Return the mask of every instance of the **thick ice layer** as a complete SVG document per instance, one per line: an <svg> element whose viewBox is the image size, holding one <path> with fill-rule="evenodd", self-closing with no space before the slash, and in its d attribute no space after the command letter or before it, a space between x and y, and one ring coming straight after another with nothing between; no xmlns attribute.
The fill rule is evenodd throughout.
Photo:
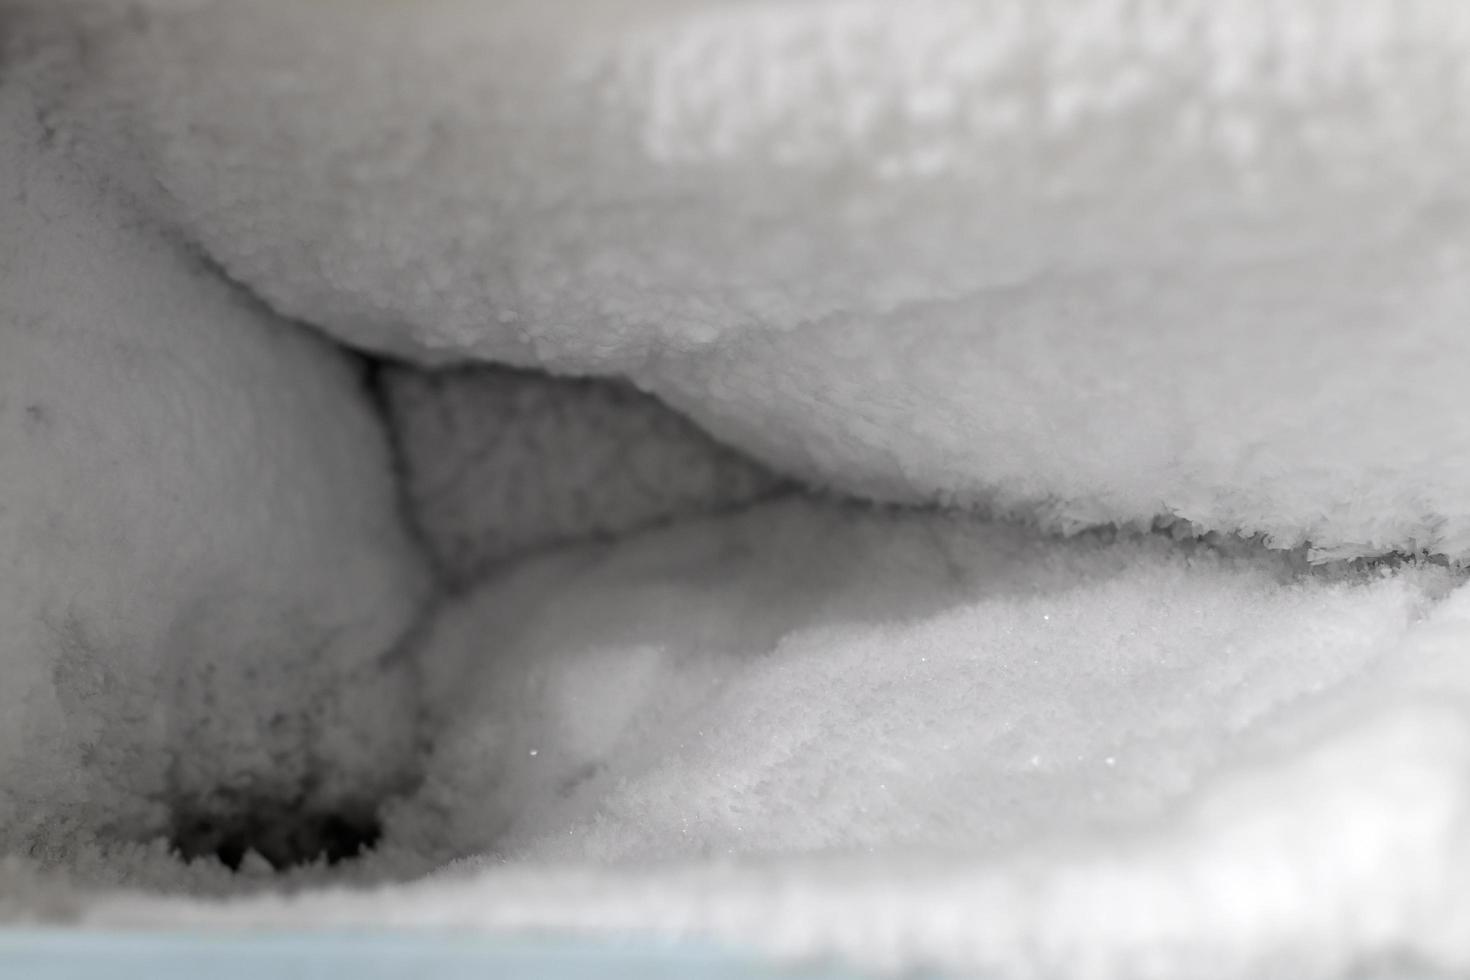
<svg viewBox="0 0 1470 980"><path fill-rule="evenodd" d="M1470 637L1470 595L1437 567L1307 573L1280 555L1227 556L1160 537L1059 540L955 517L882 514L794 502L541 559L459 601L427 645L430 702L446 721L424 790L390 818L385 848L486 853L419 886L208 906L114 898L80 905L87 923L253 924L525 929L710 938L798 955L842 954L868 966L992 970L1006 977L1331 977L1379 963L1421 963L1455 972L1470 966L1464 883L1470 827L1470 683L1461 654Z"/></svg>
<svg viewBox="0 0 1470 980"><path fill-rule="evenodd" d="M148 0L122 13L103 4L46 0L16 22L49 42L58 125L94 143L121 128L120 149L162 193L159 211L271 303L348 341L443 360L473 358L628 377L781 471L875 497L984 503L1061 529L1178 514L1206 528L1309 543L1326 556L1422 551L1470 555L1470 422L1458 403L1470 352L1470 135L1470 9L1456 0L1135 3L1130 0L795 0L585 0L553 9L538 0L380 4Z"/></svg>
<svg viewBox="0 0 1470 980"><path fill-rule="evenodd" d="M85 842L147 840L183 823L261 806L307 811L370 806L414 768L416 701L408 664L389 657L426 598L426 573L400 524L383 433L365 398L362 379L340 352L248 301L123 201L79 173L66 141L49 138L22 86L0 85L0 744L0 852L54 857Z"/></svg>

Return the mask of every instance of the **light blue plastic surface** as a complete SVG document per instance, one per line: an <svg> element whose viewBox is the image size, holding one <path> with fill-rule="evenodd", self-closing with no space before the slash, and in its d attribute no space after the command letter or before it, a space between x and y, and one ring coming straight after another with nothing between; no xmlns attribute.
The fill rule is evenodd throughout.
<svg viewBox="0 0 1470 980"><path fill-rule="evenodd" d="M668 944L571 941L514 941L465 934L312 932L202 933L109 932L58 930L0 930L0 978L21 980L324 980L331 977L358 980L480 980L505 977L561 980L857 980L857 975L830 968L785 968L710 948Z"/></svg>

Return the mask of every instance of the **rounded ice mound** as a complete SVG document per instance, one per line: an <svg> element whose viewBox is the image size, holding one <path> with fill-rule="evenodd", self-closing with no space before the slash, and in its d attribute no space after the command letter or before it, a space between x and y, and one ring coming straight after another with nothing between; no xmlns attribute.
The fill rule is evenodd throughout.
<svg viewBox="0 0 1470 980"><path fill-rule="evenodd" d="M0 571L0 853L58 854L68 845L182 838L258 805L317 816L368 810L412 771L416 734L416 683L391 653L417 614L428 584L420 559L400 526L386 444L357 372L341 352L296 326L283 324L74 167L66 142L47 130L22 82L0 86Z"/></svg>
<svg viewBox="0 0 1470 980"><path fill-rule="evenodd" d="M587 0L552 10L536 0L375 4L147 0L84 28L75 3L33 5L61 37L85 34L86 71L66 91L84 140L123 119L142 174L165 191L160 212L274 306L353 343L439 361L475 359L630 377L724 439L786 472L885 500L945 500L1028 514L1053 530L1168 515L1337 557L1398 551L1470 556L1470 423L1457 402L1470 355L1470 132L1452 123L1470 109L1470 9L1455 0L1396 0L1139 4L1124 0L697 2Z"/></svg>

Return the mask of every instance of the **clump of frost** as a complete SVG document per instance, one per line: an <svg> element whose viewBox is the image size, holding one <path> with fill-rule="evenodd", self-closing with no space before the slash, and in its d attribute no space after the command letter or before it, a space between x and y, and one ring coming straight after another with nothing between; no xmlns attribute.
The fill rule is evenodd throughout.
<svg viewBox="0 0 1470 980"><path fill-rule="evenodd" d="M260 806L309 815L361 811L404 785L415 769L416 684L406 660L390 657L426 598L427 574L399 519L384 433L366 398L359 372L341 351L269 313L227 284L127 197L92 177L84 149L49 130L48 108L21 63L12 65L0 86L0 512L0 853L23 853L49 864L79 850L145 842Z"/></svg>
<svg viewBox="0 0 1470 980"><path fill-rule="evenodd" d="M535 559L460 598L438 623L425 649L428 694L439 732L423 791L390 814L386 839L420 853L480 855L415 885L205 905L104 897L82 903L89 923L462 928L717 940L798 957L836 956L870 968L1067 976L1336 977L1396 958L1452 972L1470 967L1463 874L1470 821L1470 682L1460 653L1470 636L1470 593L1445 568L1423 565L1321 573L1267 550L1226 555L1155 536L1056 540L1026 529L949 516L888 513L794 500Z"/></svg>
<svg viewBox="0 0 1470 980"><path fill-rule="evenodd" d="M102 5L30 4L15 32L44 39L72 108L61 130L87 145L128 133L105 167L136 172L160 216L275 306L350 343L435 361L486 360L577 374L623 375L781 473L896 502L944 501L1030 515L1054 531L1170 516L1338 559L1398 552L1470 557L1470 424L1459 400L1470 350L1469 209L1470 129L1444 124L1470 109L1470 7L1450 0L1305 0L1292 4L1094 0L892 3L885 0L593 4L570 21L531 3L374 4L347 17L333 4L144 1L104 16Z"/></svg>

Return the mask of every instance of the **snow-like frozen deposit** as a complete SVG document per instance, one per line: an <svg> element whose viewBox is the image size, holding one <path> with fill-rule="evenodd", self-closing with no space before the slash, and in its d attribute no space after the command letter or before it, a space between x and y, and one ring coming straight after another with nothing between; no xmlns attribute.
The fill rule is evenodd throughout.
<svg viewBox="0 0 1470 980"><path fill-rule="evenodd" d="M1450 580L1441 569L1337 583L1295 574L1291 560L1264 554L1224 559L1205 546L1179 547L1164 538L1063 542L959 516L865 513L862 509L792 500L590 551L575 551L532 562L440 616L423 652L427 698L449 725L439 736L428 774L457 800L480 796L465 850L544 859L604 862L915 845L1000 853L1049 831L1150 815L1230 754L1229 742L1268 727L1282 706L1376 674Z"/></svg>
<svg viewBox="0 0 1470 980"><path fill-rule="evenodd" d="M98 839L149 839L184 821L226 820L244 804L310 811L369 806L413 771L417 707L410 667L392 655L426 599L427 576L403 529L387 462L387 444L366 400L361 377L340 353L246 300L124 202L79 172L61 141L47 141L24 87L0 84L0 851L45 854Z"/></svg>
<svg viewBox="0 0 1470 980"><path fill-rule="evenodd" d="M711 939L799 957L838 955L872 966L1075 977L1342 977L1354 969L1418 965L1456 975L1470 967L1466 842L1470 840L1470 673L1470 592L1441 567L1305 572L1298 556L1229 554L1159 536L1056 538L953 516L919 517L793 501L535 560L447 612L427 648L428 692L449 723L431 757L426 787L391 813L381 862L402 862L395 850L485 853L418 884L211 905L134 897L74 901L67 909L91 925L251 925L525 930Z"/></svg>
<svg viewBox="0 0 1470 980"><path fill-rule="evenodd" d="M1470 973L1470 586L1470 417L1462 408L1470 319L1470 9L1455 0L1170 0L605 0L383 3L268 0L0 0L0 397L15 425L0 431L0 629L0 914L111 924L459 927L714 939L792 955L838 954L864 966L1078 977L1339 977L1404 966ZM169 853L199 797L219 803L217 817L268 822L295 803L330 816L377 803L383 838L360 862L274 874L261 854L243 854L239 873ZM438 383L392 367L370 388L314 329L354 347L470 372L475 362L611 380ZM812 490L766 502L743 452ZM425 556L456 588L422 605Z"/></svg>
<svg viewBox="0 0 1470 980"><path fill-rule="evenodd" d="M480 358L569 372L625 375L780 471L878 498L978 503L1062 529L1170 515L1335 556L1403 551L1470 555L1470 430L1459 403L1470 342L1466 244L1470 237L1470 7L1456 0L1167 1L1035 0L576 0L569 6L526 0L374 4L152 0L120 8L47 0L26 21L83 39L54 59L65 114L85 139L121 126L166 219L277 308L349 341L435 360Z"/></svg>

